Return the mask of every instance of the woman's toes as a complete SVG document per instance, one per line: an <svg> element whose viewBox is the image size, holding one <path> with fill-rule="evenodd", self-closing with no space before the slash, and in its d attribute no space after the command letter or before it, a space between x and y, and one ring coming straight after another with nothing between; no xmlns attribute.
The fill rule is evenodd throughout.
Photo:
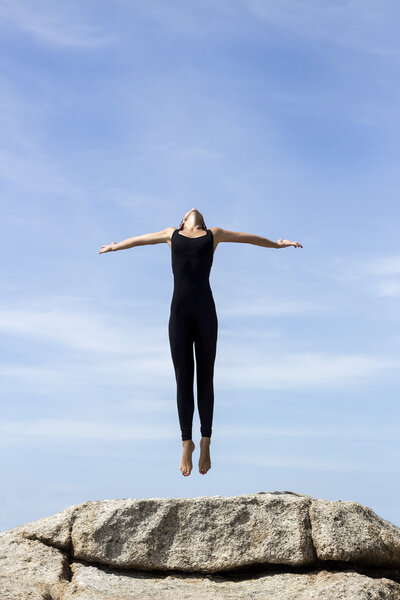
<svg viewBox="0 0 400 600"><path fill-rule="evenodd" d="M180 466L180 470L181 470L183 476L187 476L191 474L190 473L192 469L192 461L191 459L193 451L195 447L194 443L192 442L189 444L185 444L184 447L183 454Z"/></svg>

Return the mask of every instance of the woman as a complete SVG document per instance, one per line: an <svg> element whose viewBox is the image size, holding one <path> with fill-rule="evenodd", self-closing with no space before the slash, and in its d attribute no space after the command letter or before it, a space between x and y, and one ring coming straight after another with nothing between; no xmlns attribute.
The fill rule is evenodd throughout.
<svg viewBox="0 0 400 600"><path fill-rule="evenodd" d="M193 343L195 348L197 381L197 401L201 426L200 455L198 466L200 474L206 474L211 467L209 447L211 439L214 399L213 379L217 340L218 322L214 301L209 281L209 276L216 247L221 242L235 242L248 243L270 248L303 247L297 242L280 239L274 242L262 236L226 230L218 227L207 229L202 215L196 208L192 208L183 218L179 228L168 227L161 231L129 238L119 243L115 242L101 247L99 254L149 244L168 243L172 252L172 266L174 277L174 287L169 322L169 339L177 386L177 404L182 437L183 451L180 470L184 476L188 476L192 469L192 454L195 448L192 438L192 422L194 410L193 380L194 372Z"/></svg>

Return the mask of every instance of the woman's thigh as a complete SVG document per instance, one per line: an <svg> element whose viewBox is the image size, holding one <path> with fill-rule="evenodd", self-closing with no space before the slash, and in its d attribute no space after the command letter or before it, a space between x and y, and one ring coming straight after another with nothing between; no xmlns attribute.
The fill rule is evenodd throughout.
<svg viewBox="0 0 400 600"><path fill-rule="evenodd" d="M215 309L212 305L205 310L201 311L196 317L194 331L194 338L196 358L197 369L210 371L212 372L216 355L217 340L218 334L218 321Z"/></svg>
<svg viewBox="0 0 400 600"><path fill-rule="evenodd" d="M192 319L178 311L170 313L168 330L169 332L169 339L172 358L175 368L192 368L193 362L193 352L194 332Z"/></svg>

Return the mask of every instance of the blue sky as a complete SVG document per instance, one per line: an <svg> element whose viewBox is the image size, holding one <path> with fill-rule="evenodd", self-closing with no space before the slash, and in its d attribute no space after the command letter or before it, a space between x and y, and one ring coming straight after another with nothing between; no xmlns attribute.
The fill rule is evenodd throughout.
<svg viewBox="0 0 400 600"><path fill-rule="evenodd" d="M400 526L399 474L400 252L397 239L399 230L399 6L395 1L250 0L176 1L36 1L9 0L0 6L0 158L2 234L0 323L1 327L1 454L0 531L90 500L118 498L225 496L262 491L288 490L330 500L353 500L370 506L381 516ZM176 390L167 329L173 282L169 245L161 244L98 255L101 245L178 225L184 213L195 205L204 215L206 225L299 241L304 248L269 249L247 244L220 244L216 250L210 279L219 319L211 471L204 477L197 470L200 431L197 409L194 420L194 470L186 479L179 471L181 444L176 405Z"/></svg>

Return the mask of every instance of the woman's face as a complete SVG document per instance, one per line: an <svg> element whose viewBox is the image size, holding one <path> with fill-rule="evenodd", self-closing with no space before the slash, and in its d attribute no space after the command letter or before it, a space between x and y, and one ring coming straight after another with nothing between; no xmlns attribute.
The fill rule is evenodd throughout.
<svg viewBox="0 0 400 600"><path fill-rule="evenodd" d="M182 220L182 223L185 224L185 223L188 218L190 214L195 213L196 219L196 221L200 222L204 222L204 220L202 214L195 208L193 208L185 214Z"/></svg>
<svg viewBox="0 0 400 600"><path fill-rule="evenodd" d="M196 212L201 216L199 212L198 212L196 208L193 208L185 214L183 218L183 221L185 221L192 212Z"/></svg>

